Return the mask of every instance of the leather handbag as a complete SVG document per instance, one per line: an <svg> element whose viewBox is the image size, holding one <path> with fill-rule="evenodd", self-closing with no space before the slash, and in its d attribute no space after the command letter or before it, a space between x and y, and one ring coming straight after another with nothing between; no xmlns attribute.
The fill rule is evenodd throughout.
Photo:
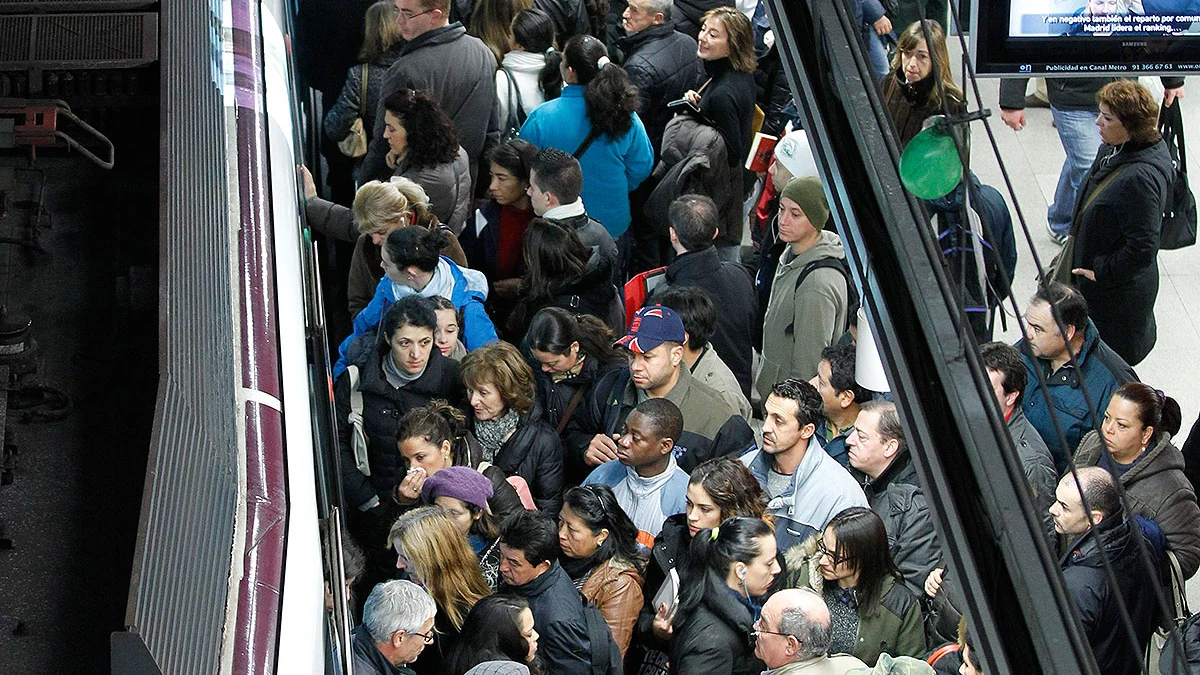
<svg viewBox="0 0 1200 675"><path fill-rule="evenodd" d="M367 82L370 69L369 64L361 64L359 112L352 125L349 134L337 144L340 152L347 157L356 158L366 156L369 140L366 135L363 119L363 108L366 102Z"/></svg>

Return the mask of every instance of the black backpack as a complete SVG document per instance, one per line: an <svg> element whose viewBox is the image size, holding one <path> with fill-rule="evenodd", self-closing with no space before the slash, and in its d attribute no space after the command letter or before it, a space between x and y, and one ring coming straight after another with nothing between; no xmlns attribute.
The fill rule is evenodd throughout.
<svg viewBox="0 0 1200 675"><path fill-rule="evenodd" d="M845 324L841 327L844 334L856 320L858 310L862 304L856 287L851 277L851 273L848 262L845 258L826 257L808 263L801 271L795 283L795 289L799 288L809 275L816 270L827 268L837 270L845 279L847 291L847 311ZM789 335L793 333L794 323L785 328L785 332Z"/></svg>
<svg viewBox="0 0 1200 675"><path fill-rule="evenodd" d="M621 675L623 671L621 652L612 635L611 631L599 609L592 603L583 598L583 609L587 625L590 649L591 675Z"/></svg>
<svg viewBox="0 0 1200 675"><path fill-rule="evenodd" d="M1160 249L1173 250L1190 246L1196 243L1197 233L1197 210L1195 198L1189 186L1187 176L1186 155L1181 108L1177 101L1173 106L1160 108L1159 130L1170 153L1175 170L1170 182L1171 193L1162 221L1160 241Z"/></svg>

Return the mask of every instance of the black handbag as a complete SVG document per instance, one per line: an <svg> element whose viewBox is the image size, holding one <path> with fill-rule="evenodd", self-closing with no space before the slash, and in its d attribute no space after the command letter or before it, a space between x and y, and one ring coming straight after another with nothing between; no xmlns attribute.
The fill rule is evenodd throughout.
<svg viewBox="0 0 1200 675"><path fill-rule="evenodd" d="M1170 153L1175 171L1170 186L1171 191L1166 210L1163 215L1160 240L1160 249L1172 250L1187 247L1196 243L1197 235L1197 211L1195 198L1188 184L1185 143L1182 114L1180 104L1177 100L1171 107L1161 107L1158 127Z"/></svg>

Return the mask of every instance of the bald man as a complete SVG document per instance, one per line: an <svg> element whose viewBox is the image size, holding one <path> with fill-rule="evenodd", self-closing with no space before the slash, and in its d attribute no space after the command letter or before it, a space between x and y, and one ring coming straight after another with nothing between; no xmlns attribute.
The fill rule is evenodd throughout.
<svg viewBox="0 0 1200 675"><path fill-rule="evenodd" d="M826 656L830 644L832 627L829 611L821 596L807 588L781 590L771 596L763 607L759 619L754 626L756 641L755 653L770 669L763 675L787 675L802 672L806 675L842 675L855 668L866 668L865 664L856 657L848 655Z"/></svg>

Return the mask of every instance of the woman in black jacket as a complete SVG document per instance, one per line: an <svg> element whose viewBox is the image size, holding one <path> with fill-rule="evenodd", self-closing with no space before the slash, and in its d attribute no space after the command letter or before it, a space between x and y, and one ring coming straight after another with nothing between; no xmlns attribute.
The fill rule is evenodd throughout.
<svg viewBox="0 0 1200 675"><path fill-rule="evenodd" d="M1073 221L1074 247L1071 261L1073 278L1088 304L1088 313L1103 340L1131 366L1139 364L1155 345L1157 336L1154 309L1159 283L1157 260L1163 213L1168 199L1174 170L1169 152L1156 127L1158 107L1148 92L1134 80L1118 80L1103 87L1097 95L1100 112L1097 122L1103 144L1079 191Z"/></svg>
<svg viewBox="0 0 1200 675"><path fill-rule="evenodd" d="M680 575L681 591L673 624L675 635L670 662L672 675L756 675L766 669L764 663L755 656L750 634L761 610L761 601L780 572L773 529L759 518L738 517L725 520L717 528L700 530L692 539L684 572Z"/></svg>
<svg viewBox="0 0 1200 675"><path fill-rule="evenodd" d="M576 314L558 307L547 307L535 314L526 337L526 343L533 358L531 364L535 369L537 405L544 413L543 421L555 428L564 445L564 481L568 486L581 483L593 467L587 466L583 458L593 434L583 430L575 420L575 413L597 380L612 369L627 366L627 356L612 346L616 338L608 327L597 317L586 314Z"/></svg>
<svg viewBox="0 0 1200 675"><path fill-rule="evenodd" d="M631 664L644 663L659 670L665 670L674 633L671 624L674 604L679 593L678 570L683 569L692 537L702 529L717 527L724 520L736 517L762 518L766 499L758 482L744 465L734 457L719 457L704 462L692 471L686 495L686 513L669 516L655 542L646 567L643 587L644 603L635 626L634 641L642 647L641 653L631 654ZM674 595L658 598L665 581L674 575Z"/></svg>
<svg viewBox="0 0 1200 675"><path fill-rule="evenodd" d="M557 514L562 502L562 446L553 428L542 422L540 412L535 408L533 371L512 344L497 341L470 352L462 359L461 372L470 403L472 429L479 444L482 460L494 464L510 476L519 476L527 484L538 509Z"/></svg>
<svg viewBox="0 0 1200 675"><path fill-rule="evenodd" d="M597 250L590 249L581 242L575 230L550 220L538 218L531 222L525 236L523 251L525 272L520 284L515 307L509 318L507 335L511 342L518 344L524 341L532 316L544 307L559 307L578 314L591 314L602 318L612 330L623 329L623 310L615 288L610 280L611 270Z"/></svg>
<svg viewBox="0 0 1200 675"><path fill-rule="evenodd" d="M740 170L746 159L750 147L757 92L753 74L756 68L753 29L748 18L734 7L722 6L705 11L698 41L698 56L702 59L708 79L698 91L687 91L684 96L698 108L700 116L721 134L727 148L729 166L734 169L729 200L735 208L737 219L732 221L727 216L716 241L717 246L726 249L740 245L742 238L740 209L745 190L753 179ZM722 205L721 214L731 214L729 205Z"/></svg>

